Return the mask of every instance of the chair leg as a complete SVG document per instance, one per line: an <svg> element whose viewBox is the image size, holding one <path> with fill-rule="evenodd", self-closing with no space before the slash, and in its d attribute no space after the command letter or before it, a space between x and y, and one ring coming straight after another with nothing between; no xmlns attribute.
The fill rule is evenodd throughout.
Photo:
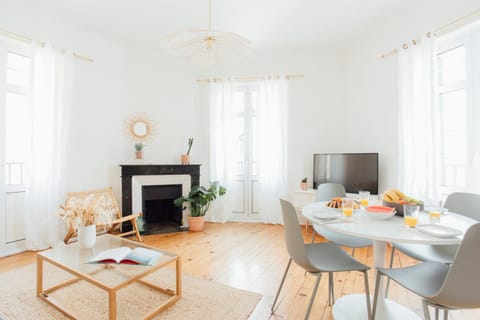
<svg viewBox="0 0 480 320"><path fill-rule="evenodd" d="M395 252L395 248L392 244L391 249L391 253L389 266L390 270L393 266L394 254ZM388 277L385 291L385 298L388 298L388 295L390 283L391 279L389 278Z"/></svg>
<svg viewBox="0 0 480 320"><path fill-rule="evenodd" d="M329 272L328 275L329 276L328 281L329 279L328 284L329 296L328 305L331 306L335 303L334 293L333 272Z"/></svg>
<svg viewBox="0 0 480 320"><path fill-rule="evenodd" d="M371 320L372 318L371 305L370 301L369 286L368 279L368 275L367 271L363 271L365 287L366 297L367 302L367 306L368 320Z"/></svg>
<svg viewBox="0 0 480 320"><path fill-rule="evenodd" d="M435 320L439 320L439 309L437 308L435 308Z"/></svg>
<svg viewBox="0 0 480 320"><path fill-rule="evenodd" d="M374 298L372 312L372 320L374 320L376 315L376 310L378 298L380 281L381 274L377 271L375 287L374 294Z"/></svg>
<svg viewBox="0 0 480 320"><path fill-rule="evenodd" d="M314 228L312 228L312 236L311 243L314 243L315 241L315 235L316 233Z"/></svg>
<svg viewBox="0 0 480 320"><path fill-rule="evenodd" d="M351 256L354 257L355 252L355 248L352 248L352 251Z"/></svg>
<svg viewBox="0 0 480 320"><path fill-rule="evenodd" d="M282 287L284 283L286 277L292 261L292 259L290 258L286 268L280 284L279 288L278 288L276 296L272 306L271 311L272 315L274 313L274 309L278 298Z"/></svg>
<svg viewBox="0 0 480 320"><path fill-rule="evenodd" d="M428 308L428 305L425 300L422 300L423 309L425 320L431 320L430 315Z"/></svg>
<svg viewBox="0 0 480 320"><path fill-rule="evenodd" d="M311 310L313 303L315 299L319 284L321 277L321 273L318 273L317 278L310 300L307 310L306 314L305 315L304 320L308 320Z"/></svg>
<svg viewBox="0 0 480 320"><path fill-rule="evenodd" d="M448 311L446 308L444 311L444 315L443 320L448 320Z"/></svg>
<svg viewBox="0 0 480 320"><path fill-rule="evenodd" d="M132 227L135 231L136 236L137 240L137 241L142 242L142 238L138 229L138 227L136 219L134 219L130 222L132 222Z"/></svg>

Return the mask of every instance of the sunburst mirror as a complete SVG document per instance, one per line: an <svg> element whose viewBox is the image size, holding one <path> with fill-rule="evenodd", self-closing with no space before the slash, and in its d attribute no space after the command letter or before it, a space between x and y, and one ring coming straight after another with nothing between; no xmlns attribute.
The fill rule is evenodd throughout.
<svg viewBox="0 0 480 320"><path fill-rule="evenodd" d="M135 114L125 122L125 131L133 141L138 142L144 142L150 140L153 136L155 132L155 124L149 117L144 114Z"/></svg>

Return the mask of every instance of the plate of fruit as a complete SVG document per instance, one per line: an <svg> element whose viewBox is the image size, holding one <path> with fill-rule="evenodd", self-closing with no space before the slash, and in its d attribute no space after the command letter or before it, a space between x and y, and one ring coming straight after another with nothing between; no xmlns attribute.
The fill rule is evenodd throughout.
<svg viewBox="0 0 480 320"><path fill-rule="evenodd" d="M362 207L362 209L367 216L377 220L385 220L389 219L394 216L396 212L394 208L393 207L381 206L370 206L366 207Z"/></svg>
<svg viewBox="0 0 480 320"><path fill-rule="evenodd" d="M395 189L391 189L384 192L382 196L382 201L383 205L389 207L394 208L397 216L403 216L403 204L416 204L420 206L420 211L424 210L424 203L421 201L408 196L399 190Z"/></svg>

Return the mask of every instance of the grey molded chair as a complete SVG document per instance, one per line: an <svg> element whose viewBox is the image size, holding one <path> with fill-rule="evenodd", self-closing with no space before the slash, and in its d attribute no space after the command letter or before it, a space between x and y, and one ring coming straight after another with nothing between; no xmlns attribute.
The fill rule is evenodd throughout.
<svg viewBox="0 0 480 320"><path fill-rule="evenodd" d="M367 271L369 267L357 261L350 256L336 244L329 242L310 244L305 244L301 232L296 212L294 207L290 202L280 199L285 231L286 246L290 257L272 306L271 310L273 315L275 310L275 306L289 269L291 264L292 260L307 272L317 277L307 310L305 315L305 319L309 318L312 305L315 298L321 277L322 272L329 272L327 273L350 271L357 271L362 272L364 277L368 314L369 320L371 317L371 312L368 281Z"/></svg>
<svg viewBox="0 0 480 320"><path fill-rule="evenodd" d="M388 268L378 268L377 273L373 307L373 320L375 315L381 276L386 276L412 292L422 297L424 315L427 320L430 320L430 315L428 310L428 306L435 308L435 319L438 320L438 313L439 309L444 310L444 320L448 320L448 310L453 309L480 308L480 277L478 277L478 271L480 268L480 255L478 251L478 245L480 242L480 223L476 223L468 229L461 244L458 249L450 267L446 264L439 262L426 262L403 268L394 269Z"/></svg>
<svg viewBox="0 0 480 320"><path fill-rule="evenodd" d="M351 236L332 231L322 226L313 224L314 232L312 236L312 243L314 242L315 232L319 234L328 240L343 246L352 248L352 255L353 257L356 248L360 248L370 246L372 245L373 241L368 239L357 237ZM342 185L334 183L325 183L319 185L317 189L316 198L316 202L324 201L328 201L335 197L346 197L345 189Z"/></svg>
<svg viewBox="0 0 480 320"><path fill-rule="evenodd" d="M327 239L327 240L343 246L352 248L352 256L354 256L355 248L360 248L372 245L372 240L347 235L336 232L319 225L313 224L312 244L314 243L315 233L317 233ZM328 201L335 197L346 197L345 188L341 184L333 183L324 183L317 186L316 202L324 201ZM333 305L334 301L333 274L329 273L329 305Z"/></svg>
<svg viewBox="0 0 480 320"><path fill-rule="evenodd" d="M459 245L429 245L419 244L397 243L392 243L392 247L389 267L392 268L395 250L398 250L410 257L416 260L423 262L431 261L435 262L439 262L447 264L451 264ZM475 220L480 221L480 194L464 193L452 193L447 198L445 202L444 207L450 211L466 216ZM384 294L388 297L388 293L390 281L389 280Z"/></svg>

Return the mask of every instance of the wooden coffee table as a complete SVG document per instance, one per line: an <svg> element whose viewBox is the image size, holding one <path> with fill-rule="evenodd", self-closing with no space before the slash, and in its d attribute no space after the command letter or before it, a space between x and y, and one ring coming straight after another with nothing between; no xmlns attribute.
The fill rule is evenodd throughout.
<svg viewBox="0 0 480 320"><path fill-rule="evenodd" d="M95 247L91 249L82 249L75 243L57 247L37 254L37 296L49 303L69 318L75 319L76 317L63 308L50 294L55 291L73 283L83 280L104 290L108 293L109 299L108 307L109 313L109 319L116 319L117 306L116 301L118 291L132 283L139 283L169 296L167 300L143 318L150 319L176 302L182 296L182 272L181 257L175 254L156 249L133 241L110 235L102 235L97 237ZM143 247L161 252L161 256L155 265L151 266L107 264L88 264L84 262L95 254L105 250L123 246L132 248ZM176 265L176 286L175 290L164 288L142 279L146 276L155 272L174 261ZM70 273L76 277L49 288L43 288L44 273L43 268L44 261ZM98 276L105 272L111 273L107 280Z"/></svg>

